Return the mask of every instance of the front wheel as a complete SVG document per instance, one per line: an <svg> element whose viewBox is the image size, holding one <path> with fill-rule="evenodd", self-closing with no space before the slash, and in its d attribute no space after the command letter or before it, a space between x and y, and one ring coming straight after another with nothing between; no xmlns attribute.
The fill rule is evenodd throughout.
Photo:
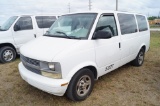
<svg viewBox="0 0 160 106"><path fill-rule="evenodd" d="M75 74L72 79L68 87L66 94L68 98L74 101L81 101L86 99L91 93L93 89L94 83L94 76L91 70L85 68L83 69L82 69Z"/></svg>
<svg viewBox="0 0 160 106"><path fill-rule="evenodd" d="M132 61L132 65L137 66L137 67L142 65L144 61L145 51L142 47L138 54L136 58L134 58L136 59Z"/></svg>
<svg viewBox="0 0 160 106"><path fill-rule="evenodd" d="M16 52L15 51L12 47L7 46L3 46L5 47L0 48L0 62L3 63L11 62L11 61L15 60L16 56Z"/></svg>

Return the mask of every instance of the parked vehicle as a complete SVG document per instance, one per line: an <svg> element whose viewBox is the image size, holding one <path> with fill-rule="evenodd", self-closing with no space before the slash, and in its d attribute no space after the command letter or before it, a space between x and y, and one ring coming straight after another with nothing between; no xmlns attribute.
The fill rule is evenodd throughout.
<svg viewBox="0 0 160 106"><path fill-rule="evenodd" d="M9 62L15 60L16 56L16 54L19 54L19 49L23 44L40 36L42 36L55 21L57 18L57 16L51 15L22 15L20 16L13 16L8 19L0 28L0 62L4 63Z"/></svg>
<svg viewBox="0 0 160 106"><path fill-rule="evenodd" d="M145 53L149 50L150 40L150 34L149 25L146 16L139 14L125 12L111 11L107 11L103 12L97 11L99 12L89 12L69 14L64 15L59 18L51 27L44 36L40 37L37 39L26 44L20 49L21 57L21 61L22 61L19 65L19 71L22 78L31 85L46 92L56 95L61 96L65 94L67 95L67 97L74 101L80 101L85 99L91 94L95 81L101 76L116 69L121 66L132 61L132 65L139 66L143 65Z"/></svg>

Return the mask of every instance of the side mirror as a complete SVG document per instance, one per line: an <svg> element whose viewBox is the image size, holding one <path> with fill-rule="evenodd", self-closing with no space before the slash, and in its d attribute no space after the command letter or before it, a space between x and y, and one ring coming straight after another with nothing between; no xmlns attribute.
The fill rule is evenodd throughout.
<svg viewBox="0 0 160 106"><path fill-rule="evenodd" d="M102 31L101 30L97 31L93 36L93 39L108 39L112 37L110 32L106 31Z"/></svg>
<svg viewBox="0 0 160 106"><path fill-rule="evenodd" d="M19 31L20 29L20 27L19 26L15 24L14 27L14 31Z"/></svg>

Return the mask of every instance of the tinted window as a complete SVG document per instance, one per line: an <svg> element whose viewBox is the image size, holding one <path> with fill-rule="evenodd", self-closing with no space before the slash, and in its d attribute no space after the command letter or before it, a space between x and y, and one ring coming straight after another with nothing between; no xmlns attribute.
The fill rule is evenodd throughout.
<svg viewBox="0 0 160 106"><path fill-rule="evenodd" d="M122 35L132 33L137 32L137 27L135 18L133 14L127 14L119 13L118 16L121 30L121 33Z"/></svg>
<svg viewBox="0 0 160 106"><path fill-rule="evenodd" d="M101 16L98 22L96 29L96 31L100 30L108 32L110 32L112 36L114 36L119 35L117 33L117 29L115 19L113 15L103 15L105 16Z"/></svg>
<svg viewBox="0 0 160 106"><path fill-rule="evenodd" d="M146 18L145 17L140 15L136 15L137 20L138 24L139 31L142 32L140 31L144 31L148 30Z"/></svg>
<svg viewBox="0 0 160 106"><path fill-rule="evenodd" d="M20 19L16 22L15 26L20 30L26 30L33 29L32 21L31 17L23 17L19 18Z"/></svg>
<svg viewBox="0 0 160 106"><path fill-rule="evenodd" d="M39 28L47 28L51 27L51 25L55 22L56 18L55 16L36 16L36 20Z"/></svg>
<svg viewBox="0 0 160 106"><path fill-rule="evenodd" d="M58 19L51 27L46 33L45 36L55 37L75 39L88 39L88 36L90 32L91 28L92 27L97 15L96 13L79 13L77 14L72 14L64 15L59 18Z"/></svg>

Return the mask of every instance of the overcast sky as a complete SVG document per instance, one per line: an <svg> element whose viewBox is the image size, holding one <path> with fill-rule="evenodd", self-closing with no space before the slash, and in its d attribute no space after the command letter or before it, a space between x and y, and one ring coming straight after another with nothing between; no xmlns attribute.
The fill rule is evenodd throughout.
<svg viewBox="0 0 160 106"><path fill-rule="evenodd" d="M88 0L0 0L0 25L9 17L13 15L22 14L62 14L67 13L69 12L68 7L68 5L70 2L71 12L84 11L88 11ZM140 13L142 13L148 16L158 16L158 15L160 11L160 0L118 0L119 2L119 7L118 7L120 11L130 11ZM92 4L92 10L115 10L116 6L116 0L91 0Z"/></svg>

